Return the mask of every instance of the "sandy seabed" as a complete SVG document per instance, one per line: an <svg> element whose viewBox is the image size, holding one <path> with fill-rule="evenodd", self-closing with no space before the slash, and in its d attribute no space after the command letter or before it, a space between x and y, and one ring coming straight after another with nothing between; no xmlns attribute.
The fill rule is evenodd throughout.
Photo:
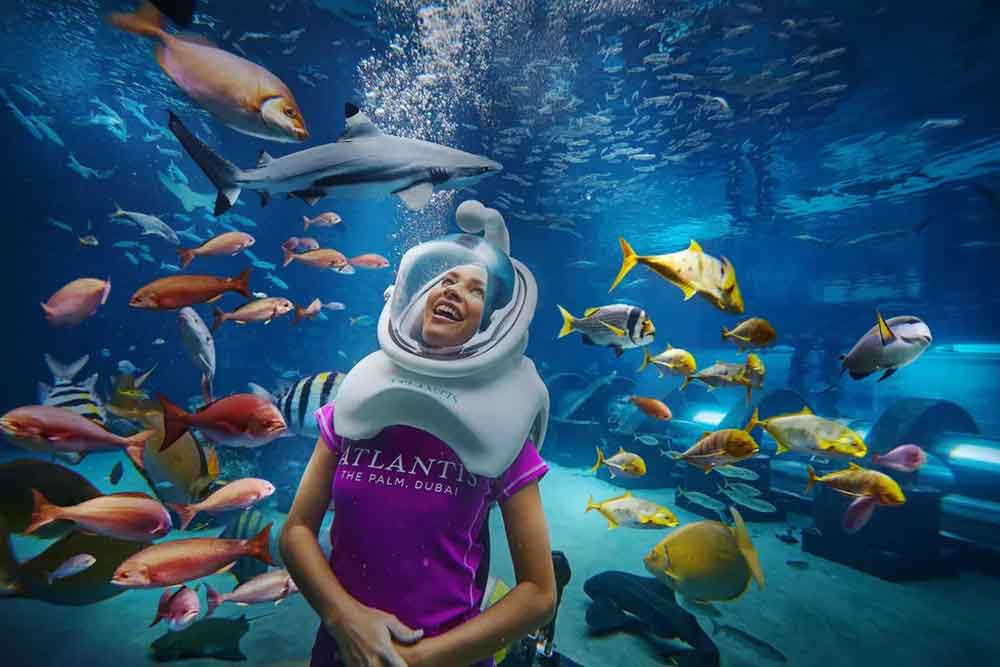
<svg viewBox="0 0 1000 667"><path fill-rule="evenodd" d="M786 545L774 537L781 524L749 524L768 581L763 591L753 588L736 602L720 604L721 622L753 634L780 649L794 666L904 665L908 667L989 664L1000 651L1000 634L992 630L1000 597L1000 579L974 574L909 584L893 584L802 552L799 545ZM590 600L581 589L588 576L611 569L646 575L641 558L666 533L629 529L608 530L606 522L597 512L583 513L590 494L598 501L621 494L621 489L578 470L553 465L541 486L554 547L569 557L573 575L560 607L556 637L559 650L587 667L652 667L666 664L658 646L637 636L621 634L600 638L588 638L584 618ZM162 624L149 629L161 590L136 590L87 607L62 607L29 600L7 600L0 603L0 629L6 645L3 664L11 667L60 665L125 667L154 663L148 645L166 631ZM225 603L215 615L222 617L261 616L239 643L249 665L268 667L306 667L318 620L300 595L278 606L240 607ZM500 512L492 512L493 572L510 582L513 578ZM741 646L716 637L725 665L750 667L769 663ZM639 496L672 507L673 489L638 491ZM232 590L233 577L217 575L204 579L219 591ZM173 663L192 667L224 664L214 659L190 659ZM791 559L809 562L806 570L791 569L785 562ZM702 519L678 509L676 513L683 524Z"/></svg>

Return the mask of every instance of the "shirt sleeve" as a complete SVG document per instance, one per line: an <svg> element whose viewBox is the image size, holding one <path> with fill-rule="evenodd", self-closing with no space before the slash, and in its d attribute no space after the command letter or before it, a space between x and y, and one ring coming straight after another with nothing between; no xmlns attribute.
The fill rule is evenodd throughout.
<svg viewBox="0 0 1000 667"><path fill-rule="evenodd" d="M336 455L340 456L342 449L342 438L335 433L333 424L334 410L334 404L330 403L320 408L314 413L321 436L330 451Z"/></svg>
<svg viewBox="0 0 1000 667"><path fill-rule="evenodd" d="M531 441L527 440L518 456L508 469L496 481L495 491L496 501L502 503L511 497L518 491L529 484L540 479L548 472L549 468Z"/></svg>

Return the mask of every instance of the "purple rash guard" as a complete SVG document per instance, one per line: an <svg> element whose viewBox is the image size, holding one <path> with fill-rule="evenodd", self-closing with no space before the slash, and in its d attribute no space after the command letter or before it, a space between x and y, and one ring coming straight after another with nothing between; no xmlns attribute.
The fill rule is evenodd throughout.
<svg viewBox="0 0 1000 667"><path fill-rule="evenodd" d="M316 414L322 438L338 459L331 495L335 511L331 534L331 568L345 590L365 605L394 614L408 627L424 630L425 638L441 634L478 614L489 569L488 513L494 503L501 503L528 484L541 478L549 470L531 442L527 440L516 460L499 478L491 479L469 474L451 448L430 433L408 426L391 426L369 440L352 441L341 438L334 431L334 404L321 407ZM336 642L320 624L312 654L311 667L340 667ZM493 666L492 659L486 659L474 667Z"/></svg>

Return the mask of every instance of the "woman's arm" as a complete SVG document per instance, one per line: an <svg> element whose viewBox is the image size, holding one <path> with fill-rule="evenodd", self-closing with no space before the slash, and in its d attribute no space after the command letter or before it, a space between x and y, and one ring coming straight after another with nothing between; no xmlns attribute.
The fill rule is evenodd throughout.
<svg viewBox="0 0 1000 667"><path fill-rule="evenodd" d="M398 651L409 667L465 667L491 656L501 648L533 632L550 621L555 611L556 589L548 531L537 482L531 482L500 505L516 577L517 585L498 602L478 616L439 636L426 639L412 646L398 646Z"/></svg>

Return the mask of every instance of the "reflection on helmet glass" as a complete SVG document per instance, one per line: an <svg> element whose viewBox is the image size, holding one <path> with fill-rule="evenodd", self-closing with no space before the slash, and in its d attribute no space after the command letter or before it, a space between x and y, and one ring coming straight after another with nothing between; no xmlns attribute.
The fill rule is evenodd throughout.
<svg viewBox="0 0 1000 667"><path fill-rule="evenodd" d="M508 332L524 299L522 282L508 256L482 237L465 234L455 234L419 245L407 252L401 263L392 297L389 323L390 333L397 344L411 353L430 358L466 358L490 348Z"/></svg>

